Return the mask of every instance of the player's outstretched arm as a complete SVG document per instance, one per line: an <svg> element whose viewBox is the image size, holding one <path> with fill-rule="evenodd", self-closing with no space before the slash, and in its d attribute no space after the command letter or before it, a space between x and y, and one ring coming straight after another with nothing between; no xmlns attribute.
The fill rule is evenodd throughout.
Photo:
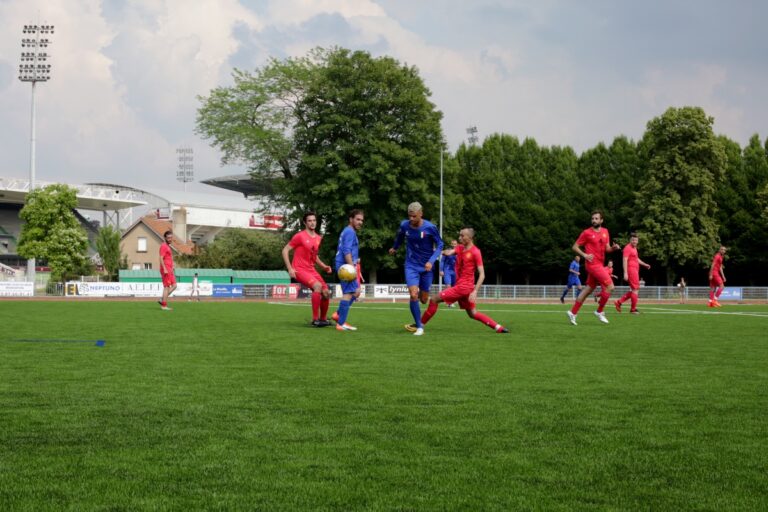
<svg viewBox="0 0 768 512"><path fill-rule="evenodd" d="M290 277L295 279L296 277L295 269L292 266L290 260L290 252L292 248L290 244L286 244L281 252L282 254L283 260Z"/></svg>

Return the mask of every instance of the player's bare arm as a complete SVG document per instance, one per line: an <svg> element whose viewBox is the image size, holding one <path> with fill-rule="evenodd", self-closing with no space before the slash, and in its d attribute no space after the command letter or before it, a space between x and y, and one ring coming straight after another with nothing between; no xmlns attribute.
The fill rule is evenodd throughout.
<svg viewBox="0 0 768 512"><path fill-rule="evenodd" d="M484 266L477 266L478 277L475 286L473 290L470 294L468 298L470 302L475 303L477 298L478 291L479 291L485 279Z"/></svg>
<svg viewBox="0 0 768 512"><path fill-rule="evenodd" d="M282 255L285 265L290 277L294 279L296 278L296 273L294 269L291 264L289 255L292 248L290 244L286 244L282 250Z"/></svg>
<svg viewBox="0 0 768 512"><path fill-rule="evenodd" d="M326 264L317 256L316 258L316 262L325 272L329 274L332 273L332 268L331 266Z"/></svg>
<svg viewBox="0 0 768 512"><path fill-rule="evenodd" d="M583 258L588 262L592 262L594 258L594 255L585 253L578 244L574 243L572 247L573 251Z"/></svg>

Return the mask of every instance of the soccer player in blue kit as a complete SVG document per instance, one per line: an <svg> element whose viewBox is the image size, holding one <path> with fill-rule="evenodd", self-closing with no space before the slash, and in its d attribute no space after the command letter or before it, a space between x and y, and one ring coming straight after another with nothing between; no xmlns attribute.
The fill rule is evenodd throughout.
<svg viewBox="0 0 768 512"><path fill-rule="evenodd" d="M354 209L349 213L349 224L341 233L339 238L338 247L335 259L335 267L337 272L340 267L345 264L350 264L356 267L359 260L359 245L357 233L362 227L364 220L364 214L362 210ZM337 312L333 314L332 318L336 323L336 329L342 331L354 331L358 329L347 323L347 319L353 299L359 287L359 280L353 280L348 282L341 282L341 287L343 295L338 307Z"/></svg>
<svg viewBox="0 0 768 512"><path fill-rule="evenodd" d="M401 222L392 248L389 249L389 254L393 256L404 241L406 246L405 275L410 297L410 310L414 320L414 324L408 324L404 327L418 337L424 333L419 302L426 304L429 299L429 293L433 278L433 265L441 253L443 247L443 243L436 226L423 218L422 204L413 201L408 207L408 219Z"/></svg>
<svg viewBox="0 0 768 512"><path fill-rule="evenodd" d="M560 302L564 304L565 297L572 288L576 287L580 293L582 289L580 278L580 255L575 255L574 259L571 263L569 267L569 272L567 284L560 298Z"/></svg>

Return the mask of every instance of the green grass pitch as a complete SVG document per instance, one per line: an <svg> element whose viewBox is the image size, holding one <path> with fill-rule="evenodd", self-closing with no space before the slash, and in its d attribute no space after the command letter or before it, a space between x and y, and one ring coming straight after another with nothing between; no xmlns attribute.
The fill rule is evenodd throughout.
<svg viewBox="0 0 768 512"><path fill-rule="evenodd" d="M717 312L698 305L642 306L642 316L608 310L610 325L600 324L586 305L575 328L568 323L563 305L480 305L480 309L510 328L511 335L499 335L457 310L442 307L419 339L401 327L410 321L407 304L367 303L353 305L349 320L360 331L344 332L309 327L309 304L175 302L173 312L162 312L154 302L0 302L0 510L625 510L768 510L768 306L727 305Z"/></svg>

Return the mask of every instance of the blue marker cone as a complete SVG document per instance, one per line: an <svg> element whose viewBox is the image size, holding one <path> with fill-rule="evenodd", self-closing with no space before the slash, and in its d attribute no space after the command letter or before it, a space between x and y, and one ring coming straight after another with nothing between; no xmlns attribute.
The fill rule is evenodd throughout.
<svg viewBox="0 0 768 512"><path fill-rule="evenodd" d="M105 340L97 340L95 345L98 347L104 347L105 345Z"/></svg>

